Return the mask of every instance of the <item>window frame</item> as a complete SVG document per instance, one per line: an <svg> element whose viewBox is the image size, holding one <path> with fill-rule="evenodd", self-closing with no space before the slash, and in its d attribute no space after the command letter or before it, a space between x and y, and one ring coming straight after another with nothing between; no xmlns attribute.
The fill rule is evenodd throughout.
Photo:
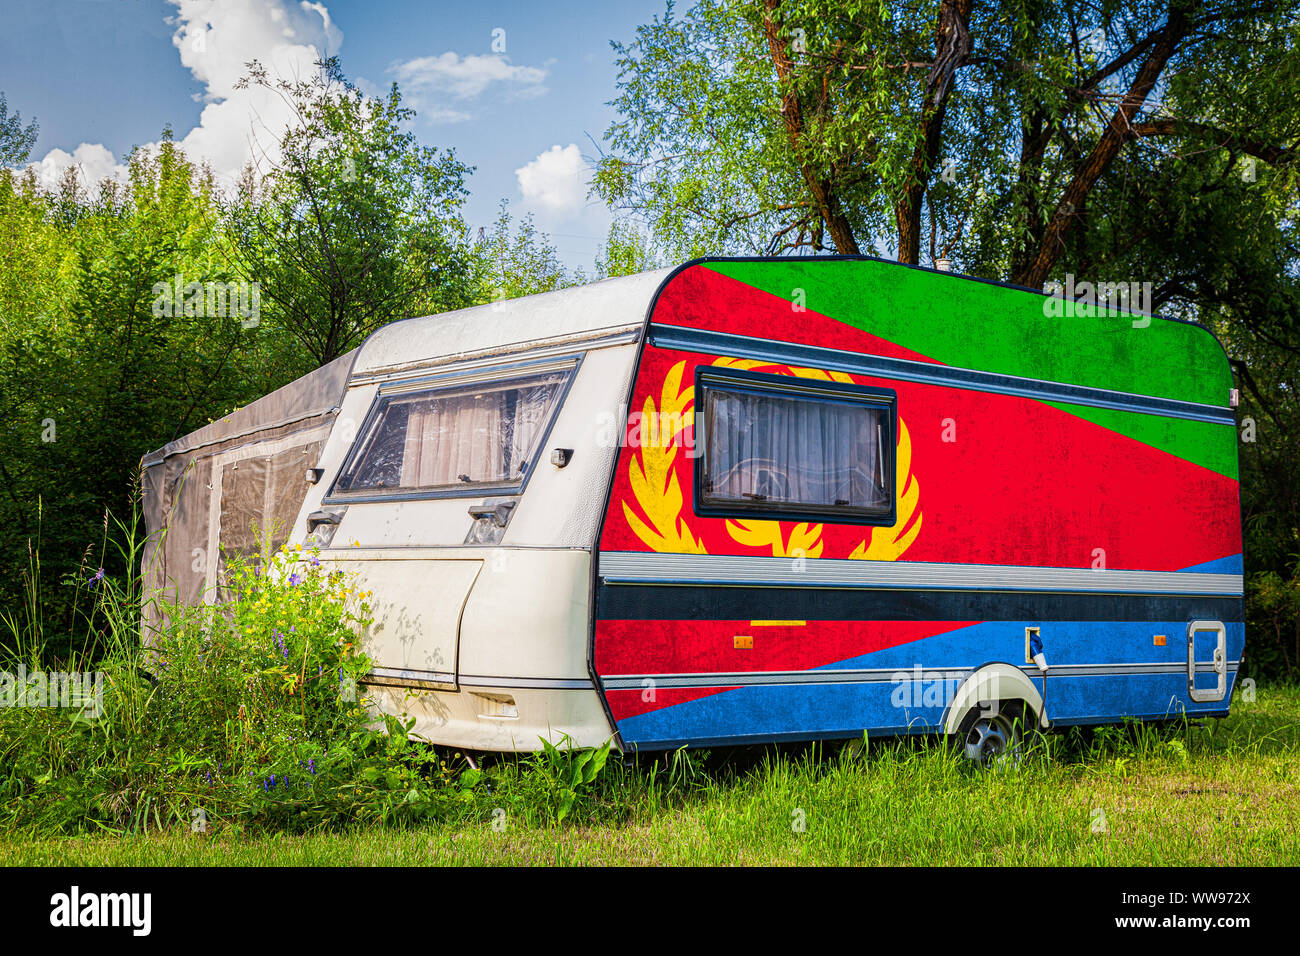
<svg viewBox="0 0 1300 956"><path fill-rule="evenodd" d="M534 458L538 458L537 451L545 447L552 429L562 410L581 364L582 355L578 354L426 376L380 386L370 403L357 434L321 503L325 505L414 500L521 496L537 468L538 460L530 461L525 473L516 480L442 486L401 491L376 489L346 490L339 488L339 482L355 466L357 458L377 427L384 412L393 400L415 395L428 396L480 386L493 386L556 374L563 375L553 406L533 448Z"/></svg>
<svg viewBox="0 0 1300 956"><path fill-rule="evenodd" d="M696 366L694 431L695 451L692 504L696 515L708 517L727 517L888 527L896 524L898 492L896 474L898 430L897 393L894 389L705 365ZM883 472L887 479L887 506L883 509L869 509L830 505L819 506L802 503L781 504L768 501L746 504L734 501L705 501L704 485L709 441L706 406L710 388L766 397L797 397L805 400L843 403L847 401L866 408L886 411L887 434L885 442Z"/></svg>

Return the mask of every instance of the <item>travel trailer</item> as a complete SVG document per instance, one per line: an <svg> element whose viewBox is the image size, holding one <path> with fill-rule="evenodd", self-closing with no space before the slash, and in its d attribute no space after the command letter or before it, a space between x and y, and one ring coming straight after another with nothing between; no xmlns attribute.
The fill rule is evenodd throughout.
<svg viewBox="0 0 1300 956"><path fill-rule="evenodd" d="M544 739L639 750L917 733L947 733L981 761L1014 747L1017 729L1226 714L1244 645L1242 555L1232 377L1222 347L1204 327L866 257L696 260L679 267L383 326L352 353L143 459L151 584L188 603L220 599L225 555L256 551L255 528L280 528L274 542L318 547L321 562L357 576L376 609L363 643L374 664L367 691L376 708L415 717L414 733L432 742L480 751L536 750Z"/></svg>

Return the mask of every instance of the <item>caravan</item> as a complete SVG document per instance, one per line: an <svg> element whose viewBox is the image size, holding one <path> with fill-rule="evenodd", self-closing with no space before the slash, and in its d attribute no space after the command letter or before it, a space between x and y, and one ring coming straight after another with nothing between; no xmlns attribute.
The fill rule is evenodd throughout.
<svg viewBox="0 0 1300 956"><path fill-rule="evenodd" d="M1226 714L1244 646L1242 554L1231 372L1218 341L1196 324L1081 307L1066 316L1039 292L860 257L697 260L680 267L389 325L348 355L143 460L152 584L189 603L220 598L225 556L257 552L256 528L278 528L275 542L318 548L322 564L354 574L373 595L368 696L380 710L415 717L414 733L435 743L483 751L537 750L542 738L642 750L911 733L951 733L983 760L1013 745L1018 722L1052 726Z"/></svg>

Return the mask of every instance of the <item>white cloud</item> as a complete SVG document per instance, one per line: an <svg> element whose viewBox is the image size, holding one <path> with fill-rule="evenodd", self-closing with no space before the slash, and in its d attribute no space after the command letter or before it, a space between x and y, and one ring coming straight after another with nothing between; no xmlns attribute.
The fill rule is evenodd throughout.
<svg viewBox="0 0 1300 956"><path fill-rule="evenodd" d="M181 63L205 86L204 100L211 102L240 98L243 93L235 88L249 60L258 59L271 73L287 77L310 76L316 59L338 50L343 38L323 4L282 0L169 0L179 11L168 21L176 26L172 41L180 54Z"/></svg>
<svg viewBox="0 0 1300 956"><path fill-rule="evenodd" d="M81 143L71 154L61 149L51 149L42 160L31 164L41 186L47 189L55 189L68 168L73 165L78 168L81 182L89 187L97 186L104 178L125 179L126 168L117 163L113 153L101 144Z"/></svg>
<svg viewBox="0 0 1300 956"><path fill-rule="evenodd" d="M606 237L612 218L610 210L597 198L587 198L592 171L575 143L566 146L554 145L514 171L521 195L520 212L532 216L538 228L548 236L569 266L582 265L589 268L600 245Z"/></svg>
<svg viewBox="0 0 1300 956"><path fill-rule="evenodd" d="M587 198L593 171L576 144L554 145L514 171L521 197L519 212L531 216L539 230L545 233L568 265L590 268L601 244L605 241L613 216L608 207L596 197Z"/></svg>
<svg viewBox="0 0 1300 956"><path fill-rule="evenodd" d="M421 116L433 122L458 122L473 118L466 110L448 105L449 100L464 102L475 100L491 87L505 89L508 98L514 99L538 97L546 93L545 80L548 72L545 68L513 65L504 55L471 55L462 57L452 51L437 55L396 62L388 68Z"/></svg>
<svg viewBox="0 0 1300 956"><path fill-rule="evenodd" d="M323 3L286 0L168 0L178 11L167 23L174 25L173 43L183 64L205 88L198 98L205 102L198 125L176 140L192 161L208 163L221 181L232 183L249 161L262 162L277 155L279 138L292 118L290 108L273 92L258 88L235 89L250 60L259 60L272 75L292 79L310 77L315 71L314 61L338 51L343 37ZM100 144L81 143L71 155L60 149L51 150L35 167L43 182L56 181L70 164L78 163L85 172L87 186L100 180L90 172L106 170L113 154ZM126 169L113 161L110 174L122 179Z"/></svg>
<svg viewBox="0 0 1300 956"><path fill-rule="evenodd" d="M555 215L577 215L586 207L590 174L576 143L563 147L556 144L514 172L526 206Z"/></svg>

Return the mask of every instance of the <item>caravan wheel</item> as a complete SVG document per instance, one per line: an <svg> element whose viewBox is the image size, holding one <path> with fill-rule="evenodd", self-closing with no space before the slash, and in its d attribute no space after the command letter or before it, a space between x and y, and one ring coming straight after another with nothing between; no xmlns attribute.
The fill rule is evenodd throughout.
<svg viewBox="0 0 1300 956"><path fill-rule="evenodd" d="M1020 701L1004 701L999 703L996 713L987 716L980 708L973 708L963 721L962 729L957 736L957 741L965 756L981 767L988 769L1018 764L1021 753L1022 737L1021 730L1023 707Z"/></svg>

